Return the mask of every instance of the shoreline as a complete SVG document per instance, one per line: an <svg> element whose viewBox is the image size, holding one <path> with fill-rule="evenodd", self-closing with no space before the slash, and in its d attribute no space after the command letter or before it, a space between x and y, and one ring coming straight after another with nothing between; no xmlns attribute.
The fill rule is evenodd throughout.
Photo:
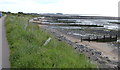
<svg viewBox="0 0 120 70"><path fill-rule="evenodd" d="M85 42L80 42L80 40L73 37L71 37L65 34L60 32L59 30L54 29L50 29L46 26L48 25L42 25L38 24L38 26L43 28L50 33L51 33L57 38L58 38L59 41L64 41L73 46L74 49L81 53L85 54L86 56L90 56L88 58L94 62L96 63L97 61L97 65L100 67L104 66L102 67L105 68L103 67L107 68L105 67L110 68L118 67L117 66L117 61L118 63L117 59L116 55L112 54L112 52L109 56L105 56L109 54L109 53L106 52L106 54L102 52L104 51L101 52L101 49L100 47L98 48L94 46L93 44L95 44L94 42L89 42L83 41ZM111 55L111 54L114 55L114 56L116 59L113 59ZM94 55L90 54L89 52L96 54ZM98 44L102 45L104 43L99 44L101 43ZM92 47L89 46L93 45ZM83 46L83 48L80 47ZM109 49L109 47L106 48ZM97 43L96 44L98 46ZM106 45L105 43L104 45ZM99 48L100 50L98 50ZM109 51L111 51L110 49Z"/></svg>

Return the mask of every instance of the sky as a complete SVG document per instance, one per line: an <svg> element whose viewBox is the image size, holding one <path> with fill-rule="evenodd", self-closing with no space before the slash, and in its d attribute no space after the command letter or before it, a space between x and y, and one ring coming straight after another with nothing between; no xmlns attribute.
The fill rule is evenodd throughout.
<svg viewBox="0 0 120 70"><path fill-rule="evenodd" d="M15 13L19 12L30 13L57 13L72 14L88 14L106 16L116 16L117 18L118 14L118 4L119 0L0 0L0 11L4 11L7 12L9 11Z"/></svg>

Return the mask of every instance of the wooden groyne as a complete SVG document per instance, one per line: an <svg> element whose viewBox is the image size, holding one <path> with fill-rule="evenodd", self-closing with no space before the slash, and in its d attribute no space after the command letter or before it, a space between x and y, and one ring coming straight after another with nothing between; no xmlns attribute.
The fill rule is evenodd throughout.
<svg viewBox="0 0 120 70"><path fill-rule="evenodd" d="M41 15L47 18L58 19L103 19L116 20L120 19L120 17L113 17L101 16L83 16L75 15L77 16L73 15Z"/></svg>
<svg viewBox="0 0 120 70"><path fill-rule="evenodd" d="M81 24L77 24L78 23L72 22L72 21L62 21L61 23L58 22L58 23L54 20L55 22L54 23L52 23L53 22L53 20L50 21L49 19L49 23L47 19L45 19L44 17L38 17L38 18L34 18L30 20L29 22L32 22L32 23L37 23L42 25L51 25L51 26L85 26L85 27L104 27L104 25L98 25L98 24L83 24L81 23ZM62 22L64 22L62 23ZM68 23L68 22L70 22ZM50 23L51 22L51 23ZM56 22L56 23L55 23Z"/></svg>
<svg viewBox="0 0 120 70"><path fill-rule="evenodd" d="M81 35L81 41L85 40L83 41L89 41L90 43L90 41L103 42L110 42L117 41L117 34L116 36L108 35L110 36L106 35L102 35L104 36L96 36L92 37L94 36L88 36L87 38L83 38Z"/></svg>
<svg viewBox="0 0 120 70"><path fill-rule="evenodd" d="M66 24L68 23L64 24L66 23L62 24L57 23L59 24L55 23L57 24L46 23L48 24L44 23L40 23L41 25L45 25L56 26L79 26L92 27L103 27L105 26L97 25L93 25L81 24Z"/></svg>

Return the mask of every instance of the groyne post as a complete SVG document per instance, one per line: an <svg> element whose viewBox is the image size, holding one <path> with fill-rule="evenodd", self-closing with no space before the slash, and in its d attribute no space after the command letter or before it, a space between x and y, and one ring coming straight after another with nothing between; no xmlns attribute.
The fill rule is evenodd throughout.
<svg viewBox="0 0 120 70"><path fill-rule="evenodd" d="M88 39L90 43L90 34L88 38Z"/></svg>
<svg viewBox="0 0 120 70"><path fill-rule="evenodd" d="M103 39L105 39L105 35L104 34Z"/></svg>
<svg viewBox="0 0 120 70"><path fill-rule="evenodd" d="M97 41L98 40L98 36L96 36Z"/></svg>
<svg viewBox="0 0 120 70"><path fill-rule="evenodd" d="M110 40L112 38L111 34L110 36Z"/></svg>
<svg viewBox="0 0 120 70"><path fill-rule="evenodd" d="M117 39L117 34L116 36L116 41Z"/></svg>
<svg viewBox="0 0 120 70"><path fill-rule="evenodd" d="M82 35L81 37L81 43L82 41Z"/></svg>

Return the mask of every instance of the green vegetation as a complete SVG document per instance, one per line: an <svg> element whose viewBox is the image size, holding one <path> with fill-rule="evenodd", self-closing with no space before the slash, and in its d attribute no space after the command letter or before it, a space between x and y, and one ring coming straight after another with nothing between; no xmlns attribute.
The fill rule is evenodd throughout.
<svg viewBox="0 0 120 70"><path fill-rule="evenodd" d="M2 17L3 16L6 14L2 13Z"/></svg>
<svg viewBox="0 0 120 70"><path fill-rule="evenodd" d="M11 67L14 68L95 68L96 66L95 64L91 64L91 63L83 54L79 54L73 50L73 48L69 45L63 42L61 42L57 40L51 35L43 30L44 29L39 28L37 24L29 23L28 20L33 17L29 15L16 16L11 15L7 15L5 22L6 27L7 37L9 43L10 53L10 57ZM53 39L45 46L42 45L45 43L45 42L50 36Z"/></svg>
<svg viewBox="0 0 120 70"><path fill-rule="evenodd" d="M2 12L2 16L3 16L8 13L5 12Z"/></svg>

